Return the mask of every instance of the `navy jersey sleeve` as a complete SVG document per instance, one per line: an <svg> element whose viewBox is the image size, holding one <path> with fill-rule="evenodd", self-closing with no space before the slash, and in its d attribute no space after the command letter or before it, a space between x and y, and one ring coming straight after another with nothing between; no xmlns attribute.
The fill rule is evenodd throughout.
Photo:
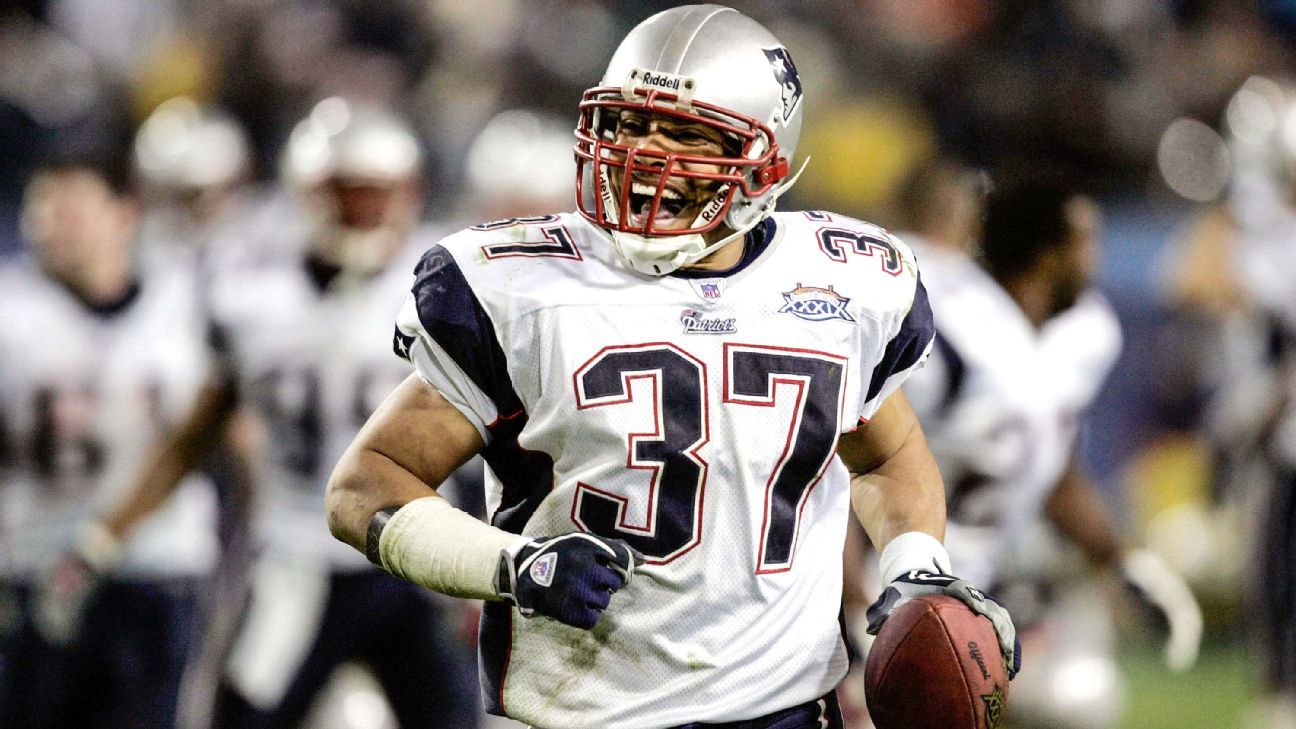
<svg viewBox="0 0 1296 729"><path fill-rule="evenodd" d="M475 425L485 439L490 425L501 417L510 417L521 410L521 404L509 377L506 358L499 341L494 323L450 252L438 244L423 255L416 267L410 293L398 317L393 343L396 353L411 362L421 377L439 391Z"/></svg>
<svg viewBox="0 0 1296 729"><path fill-rule="evenodd" d="M917 276L912 303L904 315L870 376L864 407L860 415L863 420L871 418L885 399L905 382L911 374L920 368L930 352L935 334L935 326L927 294L921 278Z"/></svg>

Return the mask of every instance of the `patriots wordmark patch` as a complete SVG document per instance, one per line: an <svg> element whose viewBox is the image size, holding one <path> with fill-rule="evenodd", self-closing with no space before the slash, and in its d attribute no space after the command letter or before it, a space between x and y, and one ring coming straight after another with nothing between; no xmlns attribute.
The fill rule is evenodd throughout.
<svg viewBox="0 0 1296 729"><path fill-rule="evenodd" d="M821 321L837 319L848 321L855 321L846 308L850 300L834 291L832 285L826 288L802 286L799 282L794 289L788 292L783 292L785 303L778 313L789 313L801 319L809 321Z"/></svg>
<svg viewBox="0 0 1296 729"><path fill-rule="evenodd" d="M695 309L687 308L681 312L680 319L684 334L718 334L737 333L736 318L707 317Z"/></svg>
<svg viewBox="0 0 1296 729"><path fill-rule="evenodd" d="M538 584L547 587L552 585L556 568L556 563L558 555L555 553L549 553L538 558L530 567L530 574L533 580Z"/></svg>

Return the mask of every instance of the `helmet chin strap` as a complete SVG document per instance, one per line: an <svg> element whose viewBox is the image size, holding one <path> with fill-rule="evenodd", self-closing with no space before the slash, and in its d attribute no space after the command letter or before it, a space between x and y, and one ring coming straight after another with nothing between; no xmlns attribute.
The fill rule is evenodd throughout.
<svg viewBox="0 0 1296 729"><path fill-rule="evenodd" d="M650 276L662 276L698 261L744 235L762 221L773 211L778 197L795 183L804 170L810 158L806 158L795 174L787 178L767 194L767 198L762 204L759 214L755 214L744 224L735 228L733 232L708 245L702 235L698 233L666 236L645 236L613 230L609 231L615 248L622 258L636 271ZM611 216L615 221L615 210L610 208Z"/></svg>
<svg viewBox="0 0 1296 729"><path fill-rule="evenodd" d="M709 245L700 233L660 237L649 237L617 231L611 231L614 246L623 259L638 272L654 276L662 276L703 258L744 234L756 224L757 219L743 229L734 232Z"/></svg>

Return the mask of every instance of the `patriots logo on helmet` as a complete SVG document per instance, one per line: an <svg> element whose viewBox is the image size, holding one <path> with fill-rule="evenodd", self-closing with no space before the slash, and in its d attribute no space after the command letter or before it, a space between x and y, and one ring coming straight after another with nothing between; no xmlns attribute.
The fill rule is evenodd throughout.
<svg viewBox="0 0 1296 729"><path fill-rule="evenodd" d="M795 66L787 49L782 47L762 49L769 62L776 80L782 87L783 117L785 121L792 115L799 103L802 95L802 86Z"/></svg>

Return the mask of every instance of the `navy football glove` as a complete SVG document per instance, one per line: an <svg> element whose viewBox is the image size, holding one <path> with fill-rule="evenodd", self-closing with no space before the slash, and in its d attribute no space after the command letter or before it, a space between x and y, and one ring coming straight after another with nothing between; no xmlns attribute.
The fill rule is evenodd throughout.
<svg viewBox="0 0 1296 729"><path fill-rule="evenodd" d="M501 556L498 590L501 598L517 607L523 616L544 615L577 628L590 629L596 625L609 604L612 594L629 583L636 567L643 563L643 556L622 540L605 538L581 532L559 536L538 538L522 548L515 558L505 551Z"/></svg>
<svg viewBox="0 0 1296 729"><path fill-rule="evenodd" d="M994 598L980 591L967 581L948 575L919 570L915 570L899 575L867 610L868 634L876 635L887 618L894 609L915 598L926 595L945 595L953 597L966 604L972 611L989 619L995 629L1008 670L1009 678L1014 677L1021 668L1021 647L1012 621L1006 609Z"/></svg>

